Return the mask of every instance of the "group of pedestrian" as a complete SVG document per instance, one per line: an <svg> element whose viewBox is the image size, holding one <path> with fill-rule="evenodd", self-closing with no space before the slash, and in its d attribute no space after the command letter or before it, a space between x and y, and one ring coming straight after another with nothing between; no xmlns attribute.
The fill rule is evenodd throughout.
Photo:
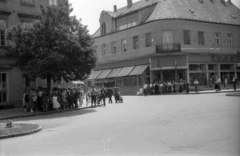
<svg viewBox="0 0 240 156"><path fill-rule="evenodd" d="M87 96L87 100L88 98L90 102L91 100L91 106L101 105L100 104L102 101L103 103L103 105L106 106L106 98L110 99L109 100L109 103L112 103L112 97L114 96L115 101L116 103L118 102L120 98L121 92L121 91L117 84L115 87L109 86L105 87L105 86L100 87L98 86L93 86L90 88L88 88L88 90L86 94Z"/></svg>
<svg viewBox="0 0 240 156"><path fill-rule="evenodd" d="M218 76L214 76L214 75L210 77L209 78L209 82L211 85L216 91L217 92L221 91L221 78ZM233 89L236 90L236 86L237 80L235 76L233 76L230 82L231 83L233 84ZM226 88L226 87L229 82L227 78L225 76L224 80L223 85L224 83L224 88Z"/></svg>
<svg viewBox="0 0 240 156"><path fill-rule="evenodd" d="M23 103L24 111L27 111L32 113L36 111L36 112L41 111L46 112L50 110L51 109L56 109L58 112L60 108L61 109L77 108L80 106L82 106L84 97L84 92L83 87L77 88L70 88L66 89L64 88L58 89L60 88L55 88L51 89L50 94L49 96L47 93L47 89L45 88L40 87L37 89L32 89L26 88L23 95Z"/></svg>
<svg viewBox="0 0 240 156"><path fill-rule="evenodd" d="M188 94L189 92L189 83L185 80L182 79L178 81L171 80L167 81L156 81L152 83L144 83L144 85L142 86L140 86L140 91L136 94L141 95L145 95L143 96L151 95L168 94L175 93L179 93Z"/></svg>

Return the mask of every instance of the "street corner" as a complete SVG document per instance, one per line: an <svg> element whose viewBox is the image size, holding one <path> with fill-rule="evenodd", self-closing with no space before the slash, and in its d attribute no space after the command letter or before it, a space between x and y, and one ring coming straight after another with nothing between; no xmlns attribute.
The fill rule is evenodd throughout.
<svg viewBox="0 0 240 156"><path fill-rule="evenodd" d="M4 123L0 123L0 139L4 139L16 137L28 135L38 132L43 128L40 125L36 124L17 123L13 123L8 121L9 122Z"/></svg>

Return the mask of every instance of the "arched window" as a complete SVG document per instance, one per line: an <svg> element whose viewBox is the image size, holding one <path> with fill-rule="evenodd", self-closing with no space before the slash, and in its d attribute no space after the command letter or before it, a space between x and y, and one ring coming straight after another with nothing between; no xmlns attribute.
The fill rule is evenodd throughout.
<svg viewBox="0 0 240 156"><path fill-rule="evenodd" d="M102 35L106 35L106 24L104 23L102 23L101 28Z"/></svg>

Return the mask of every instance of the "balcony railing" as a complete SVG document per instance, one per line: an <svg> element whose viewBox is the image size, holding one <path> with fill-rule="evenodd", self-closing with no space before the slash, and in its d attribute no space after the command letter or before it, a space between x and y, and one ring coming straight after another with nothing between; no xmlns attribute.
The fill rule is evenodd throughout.
<svg viewBox="0 0 240 156"><path fill-rule="evenodd" d="M173 52L181 52L181 45L178 43L170 43L172 44L166 43L168 44L160 44L156 45L156 53L160 53Z"/></svg>

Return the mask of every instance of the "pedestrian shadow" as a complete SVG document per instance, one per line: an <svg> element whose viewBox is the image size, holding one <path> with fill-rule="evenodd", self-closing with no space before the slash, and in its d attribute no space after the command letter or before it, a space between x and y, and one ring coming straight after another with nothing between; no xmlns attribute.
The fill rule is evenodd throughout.
<svg viewBox="0 0 240 156"><path fill-rule="evenodd" d="M64 118L78 116L86 115L86 114L98 112L94 109L93 109L89 108L91 109L80 109L76 110L60 111L58 114L57 111L55 112L50 113L52 114L43 114L35 116L30 117L26 117L22 118L14 119L16 121L25 121L42 120L49 119Z"/></svg>

